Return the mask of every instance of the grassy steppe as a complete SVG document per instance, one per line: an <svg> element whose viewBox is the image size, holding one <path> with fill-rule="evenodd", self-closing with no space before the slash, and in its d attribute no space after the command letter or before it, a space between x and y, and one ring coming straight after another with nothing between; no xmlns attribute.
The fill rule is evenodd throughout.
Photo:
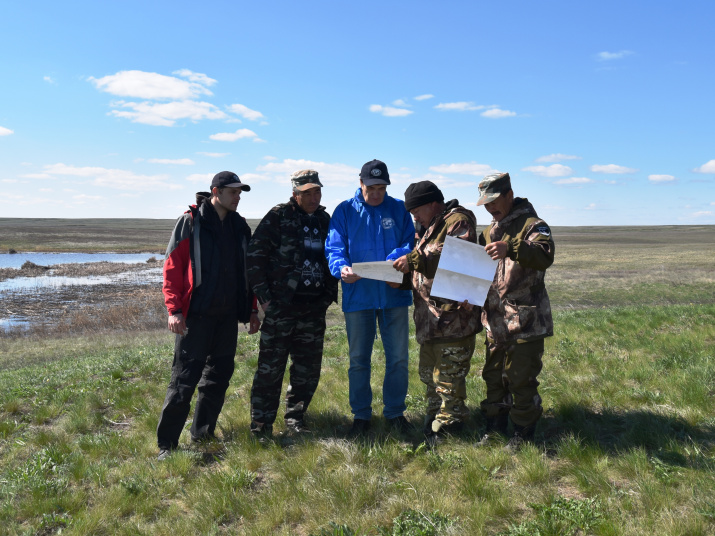
<svg viewBox="0 0 715 536"><path fill-rule="evenodd" d="M171 339L165 332L82 332L0 340L0 534L295 534L302 535L353 534L668 535L715 534L715 285L712 266L715 250L713 228L641 228L630 241L628 229L562 229L557 234L557 262L548 272L547 283L555 309L556 335L547 341L540 387L546 412L537 431L537 442L513 456L499 446L475 448L483 423L476 411L463 434L430 451L421 445L419 432L406 439L389 436L379 416L370 442L354 443L342 439L348 419L346 339L338 308L331 308L321 383L308 415L315 435L305 440L282 436L265 448L249 438L248 396L257 358L257 337L241 333L235 373L219 423L221 443L190 447L185 432L181 449L166 462L156 462L155 429L171 367ZM423 413L422 388L416 371L417 346L412 339L408 418L419 424ZM479 374L483 354L476 353L468 380L468 405L475 410L485 391ZM375 343L375 408L381 404L382 349Z"/></svg>

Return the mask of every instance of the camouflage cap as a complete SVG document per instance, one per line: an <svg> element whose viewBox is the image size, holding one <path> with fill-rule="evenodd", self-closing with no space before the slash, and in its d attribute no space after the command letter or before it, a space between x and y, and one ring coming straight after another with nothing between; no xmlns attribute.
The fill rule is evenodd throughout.
<svg viewBox="0 0 715 536"><path fill-rule="evenodd" d="M292 186L295 191L304 191L313 188L323 186L319 180L318 172L314 170L302 170L296 172L291 175L291 180Z"/></svg>
<svg viewBox="0 0 715 536"><path fill-rule="evenodd" d="M509 173L494 173L484 177L478 186L479 198L477 202L478 206L491 202L498 198L503 193L508 192L511 188Z"/></svg>

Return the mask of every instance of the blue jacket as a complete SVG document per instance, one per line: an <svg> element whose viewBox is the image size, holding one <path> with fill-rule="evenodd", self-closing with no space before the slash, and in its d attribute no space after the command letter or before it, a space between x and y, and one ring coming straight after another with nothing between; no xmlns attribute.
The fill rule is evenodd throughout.
<svg viewBox="0 0 715 536"><path fill-rule="evenodd" d="M404 202L386 195L380 206L373 207L366 203L359 187L354 197L337 206L332 216L325 247L325 251L331 274L339 279L343 267L359 262L368 262L394 260L410 252L414 245L415 231L411 216L405 208ZM410 290L400 290L391 288L383 281L361 279L351 284L342 283L342 309L345 313L369 309L384 309L411 305L412 299Z"/></svg>

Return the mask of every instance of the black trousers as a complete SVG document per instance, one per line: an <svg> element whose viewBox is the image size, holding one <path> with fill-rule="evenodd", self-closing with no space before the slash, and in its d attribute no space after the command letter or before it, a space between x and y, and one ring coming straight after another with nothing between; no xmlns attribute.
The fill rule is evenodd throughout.
<svg viewBox="0 0 715 536"><path fill-rule="evenodd" d="M157 428L158 445L160 449L173 449L178 446L179 438L187 419L193 394L198 385L198 395L196 403L193 422L190 432L193 439L197 440L213 436L217 422L234 369L234 358L236 353L238 328L236 315L208 316L200 316L192 315L187 320L188 333L184 336L176 335L171 378Z"/></svg>

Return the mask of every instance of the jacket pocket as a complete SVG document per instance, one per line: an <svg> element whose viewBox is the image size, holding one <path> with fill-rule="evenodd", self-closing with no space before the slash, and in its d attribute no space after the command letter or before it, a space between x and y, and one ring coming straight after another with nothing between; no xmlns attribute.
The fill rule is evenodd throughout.
<svg viewBox="0 0 715 536"><path fill-rule="evenodd" d="M537 315L537 307L532 305L519 305L515 300L505 300L505 320L508 333L512 335L516 335L530 331L534 326Z"/></svg>

